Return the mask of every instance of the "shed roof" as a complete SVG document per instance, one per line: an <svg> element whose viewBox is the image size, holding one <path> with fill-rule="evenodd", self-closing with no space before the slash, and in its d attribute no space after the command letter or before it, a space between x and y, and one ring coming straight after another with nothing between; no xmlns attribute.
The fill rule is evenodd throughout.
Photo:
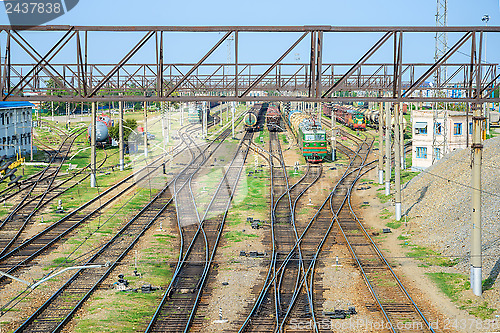
<svg viewBox="0 0 500 333"><path fill-rule="evenodd" d="M0 109L8 108L25 107L34 107L34 105L32 103L24 101L0 101Z"/></svg>

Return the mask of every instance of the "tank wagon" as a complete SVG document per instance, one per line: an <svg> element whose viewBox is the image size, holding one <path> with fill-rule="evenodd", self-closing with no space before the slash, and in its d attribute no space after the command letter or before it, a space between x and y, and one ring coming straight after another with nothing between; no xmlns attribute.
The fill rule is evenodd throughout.
<svg viewBox="0 0 500 333"><path fill-rule="evenodd" d="M382 125L384 129L386 125L385 116L381 117L380 116L380 111L378 110L373 110L367 109L362 111L364 116L365 116L367 126L371 127L372 128L378 129L379 120L380 121L382 121ZM403 131L406 131L407 122L405 118L403 118ZM391 115L391 127L393 127L395 122L394 117L395 116Z"/></svg>
<svg viewBox="0 0 500 333"><path fill-rule="evenodd" d="M266 120L267 126L269 131L280 131L282 127L281 126L281 113L279 107L279 106L272 104L268 107L266 115Z"/></svg>
<svg viewBox="0 0 500 333"><path fill-rule="evenodd" d="M288 123L294 134L297 137L301 151L307 161L313 163L318 163L323 161L328 154L328 144L326 138L326 132L322 128L320 122L297 110L289 112L287 116Z"/></svg>
<svg viewBox="0 0 500 333"><path fill-rule="evenodd" d="M259 131L263 129L263 118L266 111L268 107L268 103L261 104L255 104L245 115L243 120L244 126L246 131Z"/></svg>
<svg viewBox="0 0 500 333"><path fill-rule="evenodd" d="M104 114L102 114L97 116L96 121L96 142L105 143L111 143L111 139L109 136L109 128L113 126L114 125L114 121L109 117L111 116ZM91 137L91 125L88 125L87 137L90 143Z"/></svg>

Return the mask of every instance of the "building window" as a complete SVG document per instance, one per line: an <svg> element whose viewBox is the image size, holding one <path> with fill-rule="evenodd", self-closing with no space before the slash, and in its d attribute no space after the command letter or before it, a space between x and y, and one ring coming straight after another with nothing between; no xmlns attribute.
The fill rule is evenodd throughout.
<svg viewBox="0 0 500 333"><path fill-rule="evenodd" d="M454 135L462 135L462 123L454 123Z"/></svg>
<svg viewBox="0 0 500 333"><path fill-rule="evenodd" d="M425 147L417 147L416 150L416 158L425 159L427 158L427 148Z"/></svg>
<svg viewBox="0 0 500 333"><path fill-rule="evenodd" d="M415 125L415 134L427 134L427 122L416 122Z"/></svg>
<svg viewBox="0 0 500 333"><path fill-rule="evenodd" d="M469 124L469 134L472 134L473 132L473 124L471 121Z"/></svg>
<svg viewBox="0 0 500 333"><path fill-rule="evenodd" d="M439 148L434 148L434 156L436 160L440 160L441 158L441 149Z"/></svg>
<svg viewBox="0 0 500 333"><path fill-rule="evenodd" d="M435 124L435 134L440 135L442 134L442 124L437 122Z"/></svg>

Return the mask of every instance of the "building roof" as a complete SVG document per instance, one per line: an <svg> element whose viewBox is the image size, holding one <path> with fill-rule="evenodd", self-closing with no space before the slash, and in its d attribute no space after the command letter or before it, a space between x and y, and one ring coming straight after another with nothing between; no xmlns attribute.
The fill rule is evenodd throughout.
<svg viewBox="0 0 500 333"><path fill-rule="evenodd" d="M24 101L10 101L4 102L6 101L0 101L0 109L8 108L27 107L33 107L34 105L32 103Z"/></svg>
<svg viewBox="0 0 500 333"><path fill-rule="evenodd" d="M415 115L415 116L424 117L422 116L427 116L429 117L433 116L435 110L415 110L413 111ZM448 116L466 116L466 113L462 111L459 111L447 110ZM444 112L444 110L439 110L439 112ZM472 114L468 114L471 116L472 116Z"/></svg>

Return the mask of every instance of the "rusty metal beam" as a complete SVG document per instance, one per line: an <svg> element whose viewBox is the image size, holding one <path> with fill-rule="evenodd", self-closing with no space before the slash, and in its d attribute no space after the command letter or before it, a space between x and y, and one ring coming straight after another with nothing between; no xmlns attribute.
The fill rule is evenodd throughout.
<svg viewBox="0 0 500 333"><path fill-rule="evenodd" d="M41 31L66 31L72 28L74 31L107 32L146 32L153 31L176 32L217 32L228 31L251 32L309 32L313 31L334 32L350 32L354 33L361 32L382 32L380 33L401 31L408 32L427 32L431 33L440 32L456 32L460 33L471 32L500 32L500 27L496 26L450 26L446 27L426 26L341 26L319 25L291 26L81 26L59 25L21 26L0 25L0 31L18 30Z"/></svg>
<svg viewBox="0 0 500 333"><path fill-rule="evenodd" d="M440 66L444 63L472 36L472 32L468 32L458 40L452 48L451 48L433 65L407 90L405 91L404 96L410 96L414 90L436 71Z"/></svg>
<svg viewBox="0 0 500 333"><path fill-rule="evenodd" d="M42 57L32 69L24 76L22 78L12 89L9 89L7 94L3 98L3 100L13 92L20 86L22 85L23 81L30 76L33 72L37 73L45 67L41 64L50 61L66 44L72 37L76 33L70 28L63 36L46 54L46 55ZM24 89L23 88L26 84L20 88L20 89ZM73 35L69 35L72 33L73 31ZM9 32L9 38L11 35ZM28 82L32 80L30 79ZM10 55L9 60L10 62Z"/></svg>
<svg viewBox="0 0 500 333"><path fill-rule="evenodd" d="M104 84L108 82L111 77L121 68L122 68L125 63L127 63L130 58L137 53L137 51L141 49L144 44L156 33L154 32L148 32L134 47L126 56L112 69L104 79L100 81L90 94L89 97L91 97L95 95Z"/></svg>
<svg viewBox="0 0 500 333"><path fill-rule="evenodd" d="M191 68L184 76L181 80L177 82L175 86L166 94L166 97L170 96L194 71L216 50L227 38L231 35L232 31L228 31L212 48L212 49L203 56L196 65Z"/></svg>
<svg viewBox="0 0 500 333"><path fill-rule="evenodd" d="M244 97L266 76L275 68L277 64L281 62L301 41L305 38L308 33L309 32L305 32L287 51L266 70L263 74L259 76L259 78L252 83L249 88L247 88L243 94L239 97Z"/></svg>
<svg viewBox="0 0 500 333"><path fill-rule="evenodd" d="M394 33L392 32L388 32L383 35L381 39L374 44L358 61L358 62L351 67L344 75L340 80L336 82L328 89L323 93L322 97L328 96L331 92L336 91L337 86L338 87L367 61Z"/></svg>

